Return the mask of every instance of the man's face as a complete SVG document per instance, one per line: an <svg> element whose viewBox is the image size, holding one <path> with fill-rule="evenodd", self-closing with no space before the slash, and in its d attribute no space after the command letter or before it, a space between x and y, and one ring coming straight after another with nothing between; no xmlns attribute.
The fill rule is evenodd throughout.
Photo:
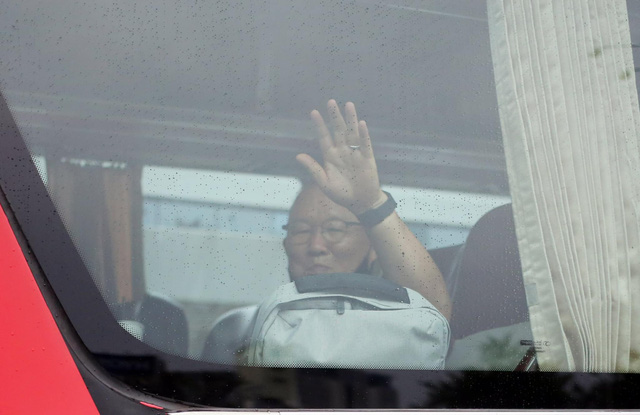
<svg viewBox="0 0 640 415"><path fill-rule="evenodd" d="M357 218L348 210L332 201L316 186L309 186L304 189L296 200L290 211L289 218L289 234L283 241L289 264L289 273L292 281L303 276L356 271L362 262L371 260L374 255L368 238L362 226L358 225L347 225L344 234L332 231L337 224L357 222ZM304 233L304 237L293 237L294 233L300 230ZM324 235L322 225L326 226ZM332 239L338 239L335 243Z"/></svg>

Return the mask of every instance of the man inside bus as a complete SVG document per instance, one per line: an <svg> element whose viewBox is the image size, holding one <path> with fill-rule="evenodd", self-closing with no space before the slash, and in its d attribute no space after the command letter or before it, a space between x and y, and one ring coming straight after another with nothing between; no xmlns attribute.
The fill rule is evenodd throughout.
<svg viewBox="0 0 640 415"><path fill-rule="evenodd" d="M309 171L315 183L304 186L290 210L287 237L283 240L289 264L289 273L292 280L308 275L347 272L377 273L398 284L418 292L428 300L448 319L451 313L451 304L442 275L426 249L395 212L395 204L388 194L381 190L370 138L365 121L358 121L354 104L349 102L345 105L344 118L335 100L329 100L328 107L331 131L317 109L310 113L316 127L319 145L322 152L324 165L320 164L307 154L299 154L296 159Z"/></svg>
<svg viewBox="0 0 640 415"><path fill-rule="evenodd" d="M442 275L428 252L395 211L395 203L389 194L382 191L366 122L358 121L354 103L346 103L343 116L335 100L330 100L327 106L330 122L328 127L318 110L311 111L311 117L315 125L324 164L319 163L307 154L300 154L295 158L309 171L314 183L305 184L290 209L287 235L283 242L288 260L288 270L291 281L310 275L353 272L378 275L417 292L427 299L448 320L451 315L451 303ZM202 358L209 361L231 362L236 351L243 348L249 327L257 308L253 306L229 312L220 318L207 339Z"/></svg>

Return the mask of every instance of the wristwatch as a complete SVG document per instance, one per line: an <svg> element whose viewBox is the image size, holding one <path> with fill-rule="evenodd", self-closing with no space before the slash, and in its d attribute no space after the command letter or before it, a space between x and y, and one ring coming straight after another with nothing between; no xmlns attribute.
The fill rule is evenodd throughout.
<svg viewBox="0 0 640 415"><path fill-rule="evenodd" d="M361 224L365 227L370 228L382 222L386 218L391 215L397 206L396 202L393 198L389 192L383 191L387 196L388 198L384 203L378 207L364 212L356 216Z"/></svg>

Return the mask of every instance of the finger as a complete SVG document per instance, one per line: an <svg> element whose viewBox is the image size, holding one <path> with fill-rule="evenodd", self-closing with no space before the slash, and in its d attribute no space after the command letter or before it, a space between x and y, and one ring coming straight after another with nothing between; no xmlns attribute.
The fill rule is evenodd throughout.
<svg viewBox="0 0 640 415"><path fill-rule="evenodd" d="M359 144L358 136L359 138L358 132L359 132L357 115L355 105L351 102L347 102L345 105L345 118L347 129L348 134L349 144L357 145Z"/></svg>
<svg viewBox="0 0 640 415"><path fill-rule="evenodd" d="M328 180L325 172L323 168L317 161L307 154L303 154L296 155L296 160L306 168L313 178L316 183L321 189L325 189L327 185Z"/></svg>
<svg viewBox="0 0 640 415"><path fill-rule="evenodd" d="M346 145L345 134L347 129L346 124L343 118L339 108L335 100L332 99L328 101L327 106L332 128L334 132L334 141L337 146Z"/></svg>
<svg viewBox="0 0 640 415"><path fill-rule="evenodd" d="M323 152L323 155L334 145L332 137L330 132L327 127L321 114L317 110L313 110L310 115L315 126L321 151Z"/></svg>
<svg viewBox="0 0 640 415"><path fill-rule="evenodd" d="M367 125L365 121L361 120L358 125L359 132L360 136L360 140L359 144L361 145L360 150L363 156L373 158L373 153L371 141Z"/></svg>

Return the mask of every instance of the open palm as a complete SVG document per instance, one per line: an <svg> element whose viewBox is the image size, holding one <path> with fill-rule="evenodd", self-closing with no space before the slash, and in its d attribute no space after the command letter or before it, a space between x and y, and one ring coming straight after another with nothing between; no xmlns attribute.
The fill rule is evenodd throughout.
<svg viewBox="0 0 640 415"><path fill-rule="evenodd" d="M364 212L379 203L380 199L385 197L380 188L377 168L366 123L358 120L354 104L349 102L345 105L344 118L335 100L330 100L327 105L331 130L327 126L321 114L317 110L311 111L311 117L316 127L319 144L323 157L323 166L307 154L300 154L296 157L299 162L306 167L318 185L330 199L357 214Z"/></svg>

